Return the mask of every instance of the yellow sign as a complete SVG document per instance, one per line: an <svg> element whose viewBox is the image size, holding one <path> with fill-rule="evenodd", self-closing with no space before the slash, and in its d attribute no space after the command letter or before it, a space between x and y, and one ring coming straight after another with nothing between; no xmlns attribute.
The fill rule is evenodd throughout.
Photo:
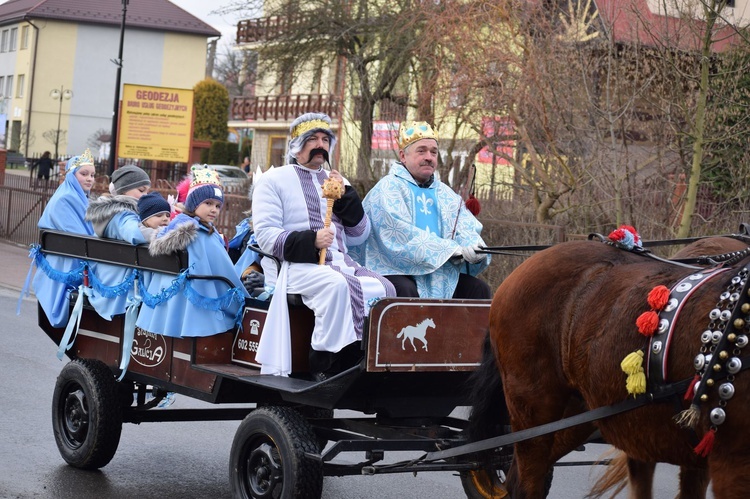
<svg viewBox="0 0 750 499"><path fill-rule="evenodd" d="M124 84L120 115L120 131L118 139L118 156L125 158L146 159L185 163L189 161L192 128L193 106L193 90L128 84Z"/></svg>

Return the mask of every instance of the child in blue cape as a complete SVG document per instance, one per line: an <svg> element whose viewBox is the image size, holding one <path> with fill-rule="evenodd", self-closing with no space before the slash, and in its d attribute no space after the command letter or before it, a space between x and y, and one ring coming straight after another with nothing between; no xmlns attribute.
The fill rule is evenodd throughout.
<svg viewBox="0 0 750 499"><path fill-rule="evenodd" d="M66 174L63 182L50 199L38 223L39 229L50 229L85 235L94 235L92 224L85 220L85 213L89 203L89 193L95 182L95 169L92 155L88 149L81 155L70 158L66 165ZM34 276L33 285L34 292L48 319L53 327L62 327L67 324L69 316L69 293L75 286L51 278L39 268ZM52 270L62 273L68 273L81 266L80 259L51 255L47 255L46 260Z"/></svg>
<svg viewBox="0 0 750 499"><path fill-rule="evenodd" d="M124 241L134 245L147 243L140 229L140 219L137 208L138 199L148 192L151 184L149 176L145 171L135 165L126 165L113 172L109 189L111 196L102 196L90 202L85 217L91 222L98 237ZM114 315L125 314L128 304L128 299L134 295L134 269L117 265L97 264L91 284L93 288L89 297L89 302L100 316L110 321Z"/></svg>
<svg viewBox="0 0 750 499"><path fill-rule="evenodd" d="M213 227L225 199L217 173L209 168L193 167L191 184L185 203L185 209L160 231L149 246L149 252L154 256L174 253L181 250L187 250L190 264L188 275L206 275L221 276L230 280L233 286L229 288L226 283L217 280L181 279L176 280L175 276L153 273L146 291L136 325L147 331L174 337L190 337L214 335L234 328L248 295L234 269L233 264L225 248L223 236ZM163 293L171 288L172 292Z"/></svg>

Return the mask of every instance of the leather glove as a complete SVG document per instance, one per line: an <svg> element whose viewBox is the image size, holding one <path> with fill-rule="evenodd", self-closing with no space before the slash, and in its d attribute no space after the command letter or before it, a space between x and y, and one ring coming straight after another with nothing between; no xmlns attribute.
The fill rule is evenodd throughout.
<svg viewBox="0 0 750 499"><path fill-rule="evenodd" d="M243 280L243 284L246 290L251 294L257 288L263 288L264 286L265 279L263 274L257 271L252 271L247 274Z"/></svg>
<svg viewBox="0 0 750 499"><path fill-rule="evenodd" d="M467 262L471 264L479 263L486 258L486 254L476 254L480 247L477 245L461 247L461 252L463 259Z"/></svg>

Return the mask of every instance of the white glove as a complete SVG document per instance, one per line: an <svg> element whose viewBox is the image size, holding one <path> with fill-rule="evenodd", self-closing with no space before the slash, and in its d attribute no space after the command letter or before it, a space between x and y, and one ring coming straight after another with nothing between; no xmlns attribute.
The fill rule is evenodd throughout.
<svg viewBox="0 0 750 499"><path fill-rule="evenodd" d="M475 253L480 249L478 245L471 246L461 247L461 253L464 260L469 263L472 264L478 263L486 258L486 254L479 254Z"/></svg>

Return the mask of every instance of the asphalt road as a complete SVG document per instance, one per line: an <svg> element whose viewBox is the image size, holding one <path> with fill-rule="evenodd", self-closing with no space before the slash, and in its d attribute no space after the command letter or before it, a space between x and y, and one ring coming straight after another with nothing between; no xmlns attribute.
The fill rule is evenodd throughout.
<svg viewBox="0 0 750 499"><path fill-rule="evenodd" d="M0 289L0 430L0 498L71 499L123 499L140 498L179 499L230 498L228 471L229 450L239 422L210 422L125 424L117 453L110 464L96 472L78 470L65 464L58 452L51 427L51 403L55 380L64 363L55 357L56 347L36 325L36 303L32 300L24 300L21 317L15 314L17 293ZM322 496L327 499L410 498L465 498L457 476L449 472L346 477L326 477ZM575 499L584 497L589 487L601 472L601 466L556 467L550 498ZM677 493L677 468L661 464L657 469L655 498L673 498ZM585 452L576 452L564 460L594 461L610 449L607 445L590 445ZM173 407L206 407L211 405L178 395ZM398 459L414 457L407 454Z"/></svg>

